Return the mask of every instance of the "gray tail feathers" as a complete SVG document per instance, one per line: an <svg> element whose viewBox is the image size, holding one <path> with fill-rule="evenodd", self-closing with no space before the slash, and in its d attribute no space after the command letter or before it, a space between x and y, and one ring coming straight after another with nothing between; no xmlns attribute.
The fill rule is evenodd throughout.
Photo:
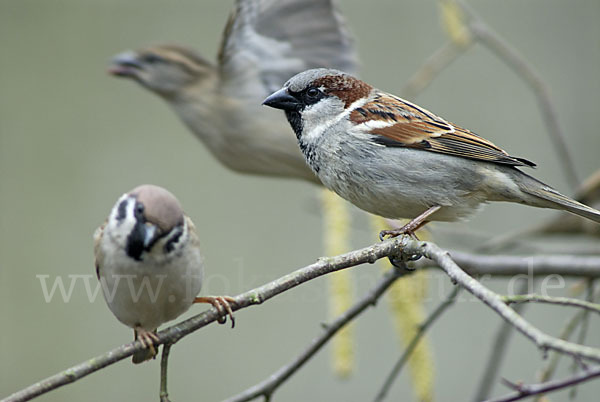
<svg viewBox="0 0 600 402"><path fill-rule="evenodd" d="M534 206L564 210L591 220L600 223L600 211L583 204L568 197L560 193L549 186L530 176L519 171L521 173L516 181L521 191L535 198L526 201L526 203Z"/></svg>

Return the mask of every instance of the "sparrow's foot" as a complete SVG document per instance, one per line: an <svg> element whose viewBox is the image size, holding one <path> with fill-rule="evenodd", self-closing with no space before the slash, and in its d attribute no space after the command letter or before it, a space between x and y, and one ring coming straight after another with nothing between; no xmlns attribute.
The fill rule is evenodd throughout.
<svg viewBox="0 0 600 402"><path fill-rule="evenodd" d="M400 228L389 230L383 230L379 233L379 237L382 242L387 237L394 237L405 234L416 240L419 240L415 233L418 230L428 222L427 218L441 208L440 206L434 206L429 208L424 212ZM398 256L389 256L388 258L391 264L396 267L411 270L407 267L406 262L418 260L422 256L418 255L408 255L402 254Z"/></svg>
<svg viewBox="0 0 600 402"><path fill-rule="evenodd" d="M235 299L231 297L227 296L207 296L205 297L197 297L194 299L194 303L206 303L210 304L215 307L219 314L218 322L223 325L226 321L226 317L229 316L231 321L231 328L234 328L235 324L235 321L231 304L235 305Z"/></svg>
<svg viewBox="0 0 600 402"><path fill-rule="evenodd" d="M133 362L137 364L155 357L157 353L154 344L159 342L159 339L155 332L146 330L137 326L134 330L135 332L135 339L139 340L142 345L146 350L134 353L133 358Z"/></svg>
<svg viewBox="0 0 600 402"><path fill-rule="evenodd" d="M411 230L407 228L408 224L400 228L396 229L384 230L380 231L379 236L380 241L384 241L386 237L391 237L389 238L395 237L406 234L410 236L412 238L416 240L419 240L415 233L414 234L415 229Z"/></svg>
<svg viewBox="0 0 600 402"><path fill-rule="evenodd" d="M422 256L420 255L404 255L400 256L389 256L388 258L390 262L394 267L402 269L408 271L413 271L416 269L408 265L407 266L407 262L418 261Z"/></svg>
<svg viewBox="0 0 600 402"><path fill-rule="evenodd" d="M412 239L419 240L415 234L416 231L422 227L428 222L427 218L434 213L438 211L442 207L438 206L432 206L415 218L400 228L396 229L388 230L384 230L380 232L379 237L382 242L387 236L392 237L396 237L403 234L408 234Z"/></svg>

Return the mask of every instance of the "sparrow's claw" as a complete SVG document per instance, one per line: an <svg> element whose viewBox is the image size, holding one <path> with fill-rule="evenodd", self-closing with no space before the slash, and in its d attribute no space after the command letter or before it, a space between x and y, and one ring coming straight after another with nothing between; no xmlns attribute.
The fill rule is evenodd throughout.
<svg viewBox="0 0 600 402"><path fill-rule="evenodd" d="M414 267L410 267L405 263L419 260L422 256L420 255L403 255L399 257L393 256L389 256L388 258L390 262L394 267L399 268L410 271L414 271L415 269Z"/></svg>
<svg viewBox="0 0 600 402"><path fill-rule="evenodd" d="M209 296L205 297L197 297L194 299L194 303L207 303L212 305L217 311L219 315L219 319L217 320L220 324L224 324L226 321L226 317L229 316L231 321L231 327L234 328L235 324L235 320L231 306L233 303L235 306L235 299L231 297L227 296Z"/></svg>
<svg viewBox="0 0 600 402"><path fill-rule="evenodd" d="M379 237L382 242L386 236L395 237L404 234L408 234L412 239L419 240L415 234L415 232L427 223L427 218L434 213L438 211L441 207L436 205L429 208L418 216L410 221L406 224L400 228L396 229L388 230L384 230L380 232Z"/></svg>
<svg viewBox="0 0 600 402"><path fill-rule="evenodd" d="M416 240L419 240L417 236L415 235L414 230L410 230L410 228L407 228L408 224L401 228L389 230L383 230L379 233L379 237L380 241L384 241L387 236L391 237L390 238L399 236L400 235L407 234L412 238Z"/></svg>
<svg viewBox="0 0 600 402"><path fill-rule="evenodd" d="M135 337L142 345L144 349L148 349L148 353L144 352L140 353L136 352L133 356L133 363L139 363L151 359L155 357L157 353L154 344L159 342L159 339L155 332L146 330L137 326L135 329Z"/></svg>

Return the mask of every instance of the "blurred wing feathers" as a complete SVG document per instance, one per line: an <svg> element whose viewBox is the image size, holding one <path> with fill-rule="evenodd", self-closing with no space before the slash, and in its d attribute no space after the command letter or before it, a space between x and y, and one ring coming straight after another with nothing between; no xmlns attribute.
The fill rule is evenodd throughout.
<svg viewBox="0 0 600 402"><path fill-rule="evenodd" d="M319 67L336 68L354 74L357 70L357 59L352 40L338 11L334 0L238 0L226 26L219 54L219 62L224 81L235 82L237 86L252 85L246 74L258 73L262 92L256 97L264 97L278 89L292 76L307 69Z"/></svg>

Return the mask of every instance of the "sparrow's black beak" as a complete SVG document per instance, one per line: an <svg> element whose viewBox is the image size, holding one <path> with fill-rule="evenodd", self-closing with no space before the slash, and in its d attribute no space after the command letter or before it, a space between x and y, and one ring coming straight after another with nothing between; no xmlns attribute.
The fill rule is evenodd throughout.
<svg viewBox="0 0 600 402"><path fill-rule="evenodd" d="M281 109L287 111L298 110L298 101L296 98L289 94L288 90L285 87L277 91L272 94L265 99L262 104L268 106L278 109Z"/></svg>

